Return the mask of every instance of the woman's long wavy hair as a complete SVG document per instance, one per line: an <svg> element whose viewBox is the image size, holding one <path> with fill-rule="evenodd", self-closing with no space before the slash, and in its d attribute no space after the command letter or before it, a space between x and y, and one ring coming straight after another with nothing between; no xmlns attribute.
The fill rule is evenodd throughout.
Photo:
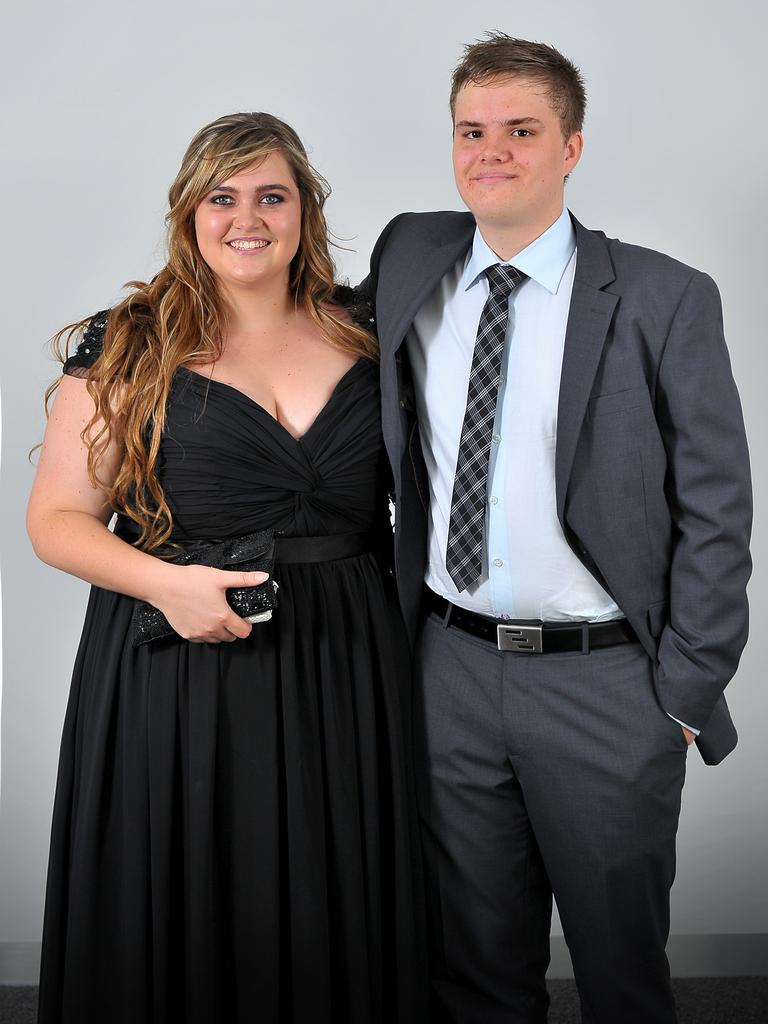
<svg viewBox="0 0 768 1024"><path fill-rule="evenodd" d="M188 147L177 176L170 189L167 223L167 263L149 283L131 281L129 295L110 311L102 353L88 373L88 390L95 403L95 414L81 435L88 449L88 471L92 484L103 488L113 509L131 518L141 530L135 545L152 552L168 543L173 527L171 511L155 471L165 420L165 410L174 374L182 363L213 362L221 355L228 311L213 274L201 255L196 241L195 211L211 188L273 153L280 153L291 167L301 198L300 244L290 267L289 288L297 308L303 308L333 346L356 354L376 358L376 342L370 333L333 310L334 266L329 250L330 240L323 209L331 190L325 180L312 168L300 139L291 127L267 113L239 113L221 117L198 132ZM98 478L99 461L113 438L121 445L122 458L115 481L107 488ZM73 336L78 338L89 323L87 319L67 326L53 338L54 351L61 360ZM60 377L46 392L46 405L60 382Z"/></svg>

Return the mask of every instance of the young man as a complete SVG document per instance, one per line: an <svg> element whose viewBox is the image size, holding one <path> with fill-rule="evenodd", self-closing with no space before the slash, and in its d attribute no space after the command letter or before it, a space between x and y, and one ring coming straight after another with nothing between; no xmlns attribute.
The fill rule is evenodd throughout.
<svg viewBox="0 0 768 1024"><path fill-rule="evenodd" d="M555 893L579 988L584 1021L594 1024L670 1024L676 1020L665 953L677 825L688 744L695 736L706 763L718 763L737 742L722 692L735 670L746 638L750 482L743 423L724 341L718 292L710 278L661 254L619 242L582 227L564 208L564 181L580 158L585 95L579 70L553 48L495 33L468 48L452 79L453 165L459 192L471 213L402 214L388 225L374 251L368 286L377 299L385 438L395 477L398 587L416 651L416 721L419 786L431 916L435 1019L468 1024L545 1021L551 895Z"/></svg>

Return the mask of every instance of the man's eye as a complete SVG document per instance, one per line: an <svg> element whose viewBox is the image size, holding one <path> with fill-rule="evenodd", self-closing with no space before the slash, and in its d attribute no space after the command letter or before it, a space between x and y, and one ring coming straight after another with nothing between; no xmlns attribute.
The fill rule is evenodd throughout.
<svg viewBox="0 0 768 1024"><path fill-rule="evenodd" d="M466 132L464 137L470 139L476 139L481 137L481 132L478 130L471 130Z"/></svg>
<svg viewBox="0 0 768 1024"><path fill-rule="evenodd" d="M274 205L283 202L283 198L277 194L273 194L269 193L262 196L259 202L268 205Z"/></svg>
<svg viewBox="0 0 768 1024"><path fill-rule="evenodd" d="M523 138L527 137L531 134L529 130L521 128L513 131L512 134L515 136Z"/></svg>

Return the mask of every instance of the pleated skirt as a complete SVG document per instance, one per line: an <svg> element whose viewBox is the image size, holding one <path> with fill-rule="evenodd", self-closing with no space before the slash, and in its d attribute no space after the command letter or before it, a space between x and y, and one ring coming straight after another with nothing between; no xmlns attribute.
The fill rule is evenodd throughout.
<svg viewBox="0 0 768 1024"><path fill-rule="evenodd" d="M92 588L64 726L53 820L44 928L39 1024L241 1023L386 1024L425 1021L427 976L418 841L411 771L409 729L410 677L406 645L394 598L372 554L326 563L283 567L278 609L271 622L256 624L248 640L210 646L171 639L135 648L130 640L131 598Z"/></svg>

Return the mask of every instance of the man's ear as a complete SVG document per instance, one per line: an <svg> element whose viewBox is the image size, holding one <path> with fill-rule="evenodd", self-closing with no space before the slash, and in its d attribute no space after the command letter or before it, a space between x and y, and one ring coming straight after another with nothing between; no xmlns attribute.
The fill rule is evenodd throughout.
<svg viewBox="0 0 768 1024"><path fill-rule="evenodd" d="M579 161L583 150L584 140L582 131L577 131L572 134L565 143L564 156L564 175L568 175L575 167Z"/></svg>

